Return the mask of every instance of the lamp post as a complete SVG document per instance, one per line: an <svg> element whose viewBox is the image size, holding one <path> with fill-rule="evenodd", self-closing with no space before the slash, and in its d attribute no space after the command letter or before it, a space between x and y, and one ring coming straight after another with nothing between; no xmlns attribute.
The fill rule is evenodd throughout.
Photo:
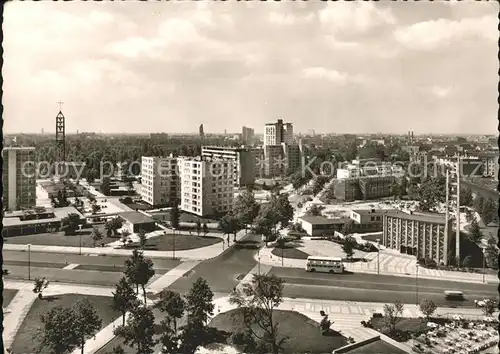
<svg viewBox="0 0 500 354"><path fill-rule="evenodd" d="M416 303L417 307L419 303L418 300L418 272L419 266L417 262L416 267Z"/></svg>
<svg viewBox="0 0 500 354"><path fill-rule="evenodd" d="M31 244L26 245L28 246L28 280L31 280L31 271L30 267L31 269L30 251Z"/></svg>
<svg viewBox="0 0 500 354"><path fill-rule="evenodd" d="M485 248L481 249L483 250L483 267L482 282L485 283Z"/></svg>
<svg viewBox="0 0 500 354"><path fill-rule="evenodd" d="M173 256L172 256L175 261L175 249L176 245L174 244L176 243L175 234L176 229L174 228L172 228L173 240Z"/></svg>
<svg viewBox="0 0 500 354"><path fill-rule="evenodd" d="M377 255L377 274L380 274L380 270L379 265L380 265L379 261L380 245L380 239L375 240L377 241L377 246L378 250Z"/></svg>
<svg viewBox="0 0 500 354"><path fill-rule="evenodd" d="M79 255L83 254L82 253L82 236L81 232L82 226L81 224L78 225L79 229Z"/></svg>
<svg viewBox="0 0 500 354"><path fill-rule="evenodd" d="M258 275L260 276L261 273L260 268L260 249L259 247L258 254Z"/></svg>

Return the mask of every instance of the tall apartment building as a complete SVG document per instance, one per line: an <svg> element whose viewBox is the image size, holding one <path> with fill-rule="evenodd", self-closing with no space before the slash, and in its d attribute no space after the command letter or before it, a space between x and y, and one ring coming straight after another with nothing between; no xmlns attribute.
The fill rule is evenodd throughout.
<svg viewBox="0 0 500 354"><path fill-rule="evenodd" d="M3 164L3 173L2 178L4 191L3 197L4 209L12 211L24 208L33 208L36 204L36 176L35 151L35 147L7 147L2 150Z"/></svg>
<svg viewBox="0 0 500 354"><path fill-rule="evenodd" d="M180 183L177 168L177 158L171 156L169 157L142 157L141 170L142 179L141 196L144 201L152 206L167 205L171 205L180 199Z"/></svg>
<svg viewBox="0 0 500 354"><path fill-rule="evenodd" d="M302 163L303 152L302 145L293 144L293 145L282 143L278 145L264 145L262 149L256 154L258 171L256 174L263 177L280 177L289 175L300 170Z"/></svg>
<svg viewBox="0 0 500 354"><path fill-rule="evenodd" d="M256 156L257 152L256 149L243 147L239 148L234 147L214 146L202 146L202 157L204 158L233 160L234 162L234 183L235 187L251 185L255 182L256 170Z"/></svg>
<svg viewBox="0 0 500 354"><path fill-rule="evenodd" d="M178 161L181 180L181 201L180 206L181 210L200 216L209 216L227 212L233 209L234 203L234 161L230 160L221 160L198 157L194 158L188 157L179 157Z"/></svg>
<svg viewBox="0 0 500 354"><path fill-rule="evenodd" d="M484 154L478 157L483 161L483 175L489 177L493 177L494 179L498 179L499 165L499 156L498 152L494 153Z"/></svg>
<svg viewBox="0 0 500 354"><path fill-rule="evenodd" d="M293 127L292 123L283 123L283 119L278 119L276 123L266 123L264 130L264 145L279 145L282 143L289 144L293 144Z"/></svg>
<svg viewBox="0 0 500 354"><path fill-rule="evenodd" d="M254 129L252 128L247 127L243 126L242 129L242 141L245 143L251 142L254 138Z"/></svg>
<svg viewBox="0 0 500 354"><path fill-rule="evenodd" d="M385 247L397 250L403 253L414 255L419 259L423 259L428 258L433 260L438 264L442 264L447 265L450 260L448 257L448 251L450 247L452 228L452 220L448 221L448 228L445 227L445 217L443 214L419 213L408 213L401 211L389 211L384 214L382 243Z"/></svg>

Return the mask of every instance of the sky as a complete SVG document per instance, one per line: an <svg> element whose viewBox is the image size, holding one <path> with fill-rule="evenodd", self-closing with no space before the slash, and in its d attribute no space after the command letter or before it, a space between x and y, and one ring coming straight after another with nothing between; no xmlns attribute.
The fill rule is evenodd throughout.
<svg viewBox="0 0 500 354"><path fill-rule="evenodd" d="M280 118L294 124L295 132L338 133L403 133L411 129L417 134L433 133L482 134L497 134L498 32L498 2L360 2L235 2L188 1L176 2L7 2L4 13L4 56L3 77L4 133L20 133L54 132L59 100L63 101L62 110L66 118L66 132L140 133L161 132L197 132L201 123L206 133L241 132L241 126L253 127L257 133L262 133L264 124Z"/></svg>

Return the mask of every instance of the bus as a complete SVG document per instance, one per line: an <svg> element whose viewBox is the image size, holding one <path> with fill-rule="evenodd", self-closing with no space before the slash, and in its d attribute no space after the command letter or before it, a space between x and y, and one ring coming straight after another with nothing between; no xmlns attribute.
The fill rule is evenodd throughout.
<svg viewBox="0 0 500 354"><path fill-rule="evenodd" d="M444 291L445 298L448 300L463 300L463 294L461 291L447 290L448 291Z"/></svg>
<svg viewBox="0 0 500 354"><path fill-rule="evenodd" d="M340 257L330 257L312 256L308 256L306 263L306 271L311 272L315 272L338 273L344 273L344 266Z"/></svg>

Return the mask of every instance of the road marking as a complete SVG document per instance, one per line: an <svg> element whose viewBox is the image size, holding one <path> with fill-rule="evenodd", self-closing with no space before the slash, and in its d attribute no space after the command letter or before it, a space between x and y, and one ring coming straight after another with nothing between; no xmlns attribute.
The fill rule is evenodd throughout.
<svg viewBox="0 0 500 354"><path fill-rule="evenodd" d="M71 270L76 268L80 265L78 264L70 264L63 268L63 269L67 270Z"/></svg>

